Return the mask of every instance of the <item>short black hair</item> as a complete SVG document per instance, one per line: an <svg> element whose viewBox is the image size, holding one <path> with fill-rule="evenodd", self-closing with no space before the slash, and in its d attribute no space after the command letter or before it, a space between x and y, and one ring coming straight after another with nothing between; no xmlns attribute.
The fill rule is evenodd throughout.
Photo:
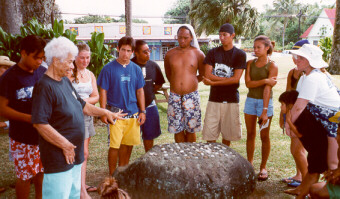
<svg viewBox="0 0 340 199"><path fill-rule="evenodd" d="M279 102L284 103L287 105L291 105L295 104L296 101L299 93L297 92L299 91L293 90L289 90L291 91L286 91L282 93L279 97Z"/></svg>
<svg viewBox="0 0 340 199"><path fill-rule="evenodd" d="M144 45L148 43L143 40L136 40L135 45L135 51L139 51L139 49Z"/></svg>
<svg viewBox="0 0 340 199"><path fill-rule="evenodd" d="M178 36L178 34L181 29L185 29L188 30L192 38L193 36L193 35L191 31L188 27L189 26L180 26L178 29L177 34Z"/></svg>
<svg viewBox="0 0 340 199"><path fill-rule="evenodd" d="M133 52L135 49L135 42L133 38L129 36L124 36L126 37L123 37L119 40L118 45L119 50L123 45L130 45Z"/></svg>
<svg viewBox="0 0 340 199"><path fill-rule="evenodd" d="M36 35L29 35L22 39L20 43L20 50L23 51L23 50L28 54L35 53L39 53L44 52L44 49L46 45L46 40Z"/></svg>

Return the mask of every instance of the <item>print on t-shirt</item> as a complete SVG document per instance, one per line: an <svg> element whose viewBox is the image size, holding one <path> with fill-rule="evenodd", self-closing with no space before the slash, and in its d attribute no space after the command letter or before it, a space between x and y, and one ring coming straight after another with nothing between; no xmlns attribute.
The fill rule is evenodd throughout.
<svg viewBox="0 0 340 199"><path fill-rule="evenodd" d="M230 67L224 64L218 63L216 63L212 74L219 77L224 77L229 78L233 76L234 75L233 72L233 68Z"/></svg>
<svg viewBox="0 0 340 199"><path fill-rule="evenodd" d="M17 100L25 101L29 101L32 97L33 88L35 87L31 86L29 87L27 87L16 90L16 96Z"/></svg>
<svg viewBox="0 0 340 199"><path fill-rule="evenodd" d="M121 82L126 83L130 82L130 75L128 74L124 74L122 75L121 76Z"/></svg>

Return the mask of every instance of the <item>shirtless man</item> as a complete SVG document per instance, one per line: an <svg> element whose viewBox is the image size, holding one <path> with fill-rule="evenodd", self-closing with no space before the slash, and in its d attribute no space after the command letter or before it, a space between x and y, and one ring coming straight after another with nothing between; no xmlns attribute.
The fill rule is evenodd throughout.
<svg viewBox="0 0 340 199"><path fill-rule="evenodd" d="M178 30L177 34L179 46L168 51L165 57L164 63L166 76L170 83L170 92L167 115L168 115L168 130L170 133L174 133L175 142L196 142L196 134L194 133L201 131L201 120L200 99L198 91L198 82L202 80L203 72L203 64L204 56L203 52L199 50L198 45L194 48L191 44L195 37L195 36L188 26L181 26ZM199 75L197 77L197 71L199 71Z"/></svg>

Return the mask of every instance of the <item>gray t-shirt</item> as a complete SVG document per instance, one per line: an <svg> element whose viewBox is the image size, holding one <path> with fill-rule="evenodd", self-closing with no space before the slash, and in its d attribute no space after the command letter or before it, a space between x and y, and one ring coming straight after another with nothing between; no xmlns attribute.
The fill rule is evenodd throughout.
<svg viewBox="0 0 340 199"><path fill-rule="evenodd" d="M54 173L66 171L70 169L75 165L81 164L84 160L84 136L85 128L83 114L83 109L86 103L76 92L68 78L64 77L61 81L57 81L46 75L44 75L35 86L33 93L32 112L32 124L49 124L74 145L76 146L75 151L75 160L74 164L67 164L62 150L44 139L40 135L39 143L41 158L45 173Z"/></svg>

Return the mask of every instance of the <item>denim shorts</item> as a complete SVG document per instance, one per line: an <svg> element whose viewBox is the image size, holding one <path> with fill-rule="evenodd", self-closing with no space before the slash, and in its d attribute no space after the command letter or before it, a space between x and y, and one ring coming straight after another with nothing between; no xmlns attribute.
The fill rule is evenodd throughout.
<svg viewBox="0 0 340 199"><path fill-rule="evenodd" d="M263 99L256 99L248 97L247 96L244 109L244 113L250 115L255 115L259 117L261 116L263 109ZM269 117L273 116L273 102L271 98L269 101L267 113L268 118Z"/></svg>

